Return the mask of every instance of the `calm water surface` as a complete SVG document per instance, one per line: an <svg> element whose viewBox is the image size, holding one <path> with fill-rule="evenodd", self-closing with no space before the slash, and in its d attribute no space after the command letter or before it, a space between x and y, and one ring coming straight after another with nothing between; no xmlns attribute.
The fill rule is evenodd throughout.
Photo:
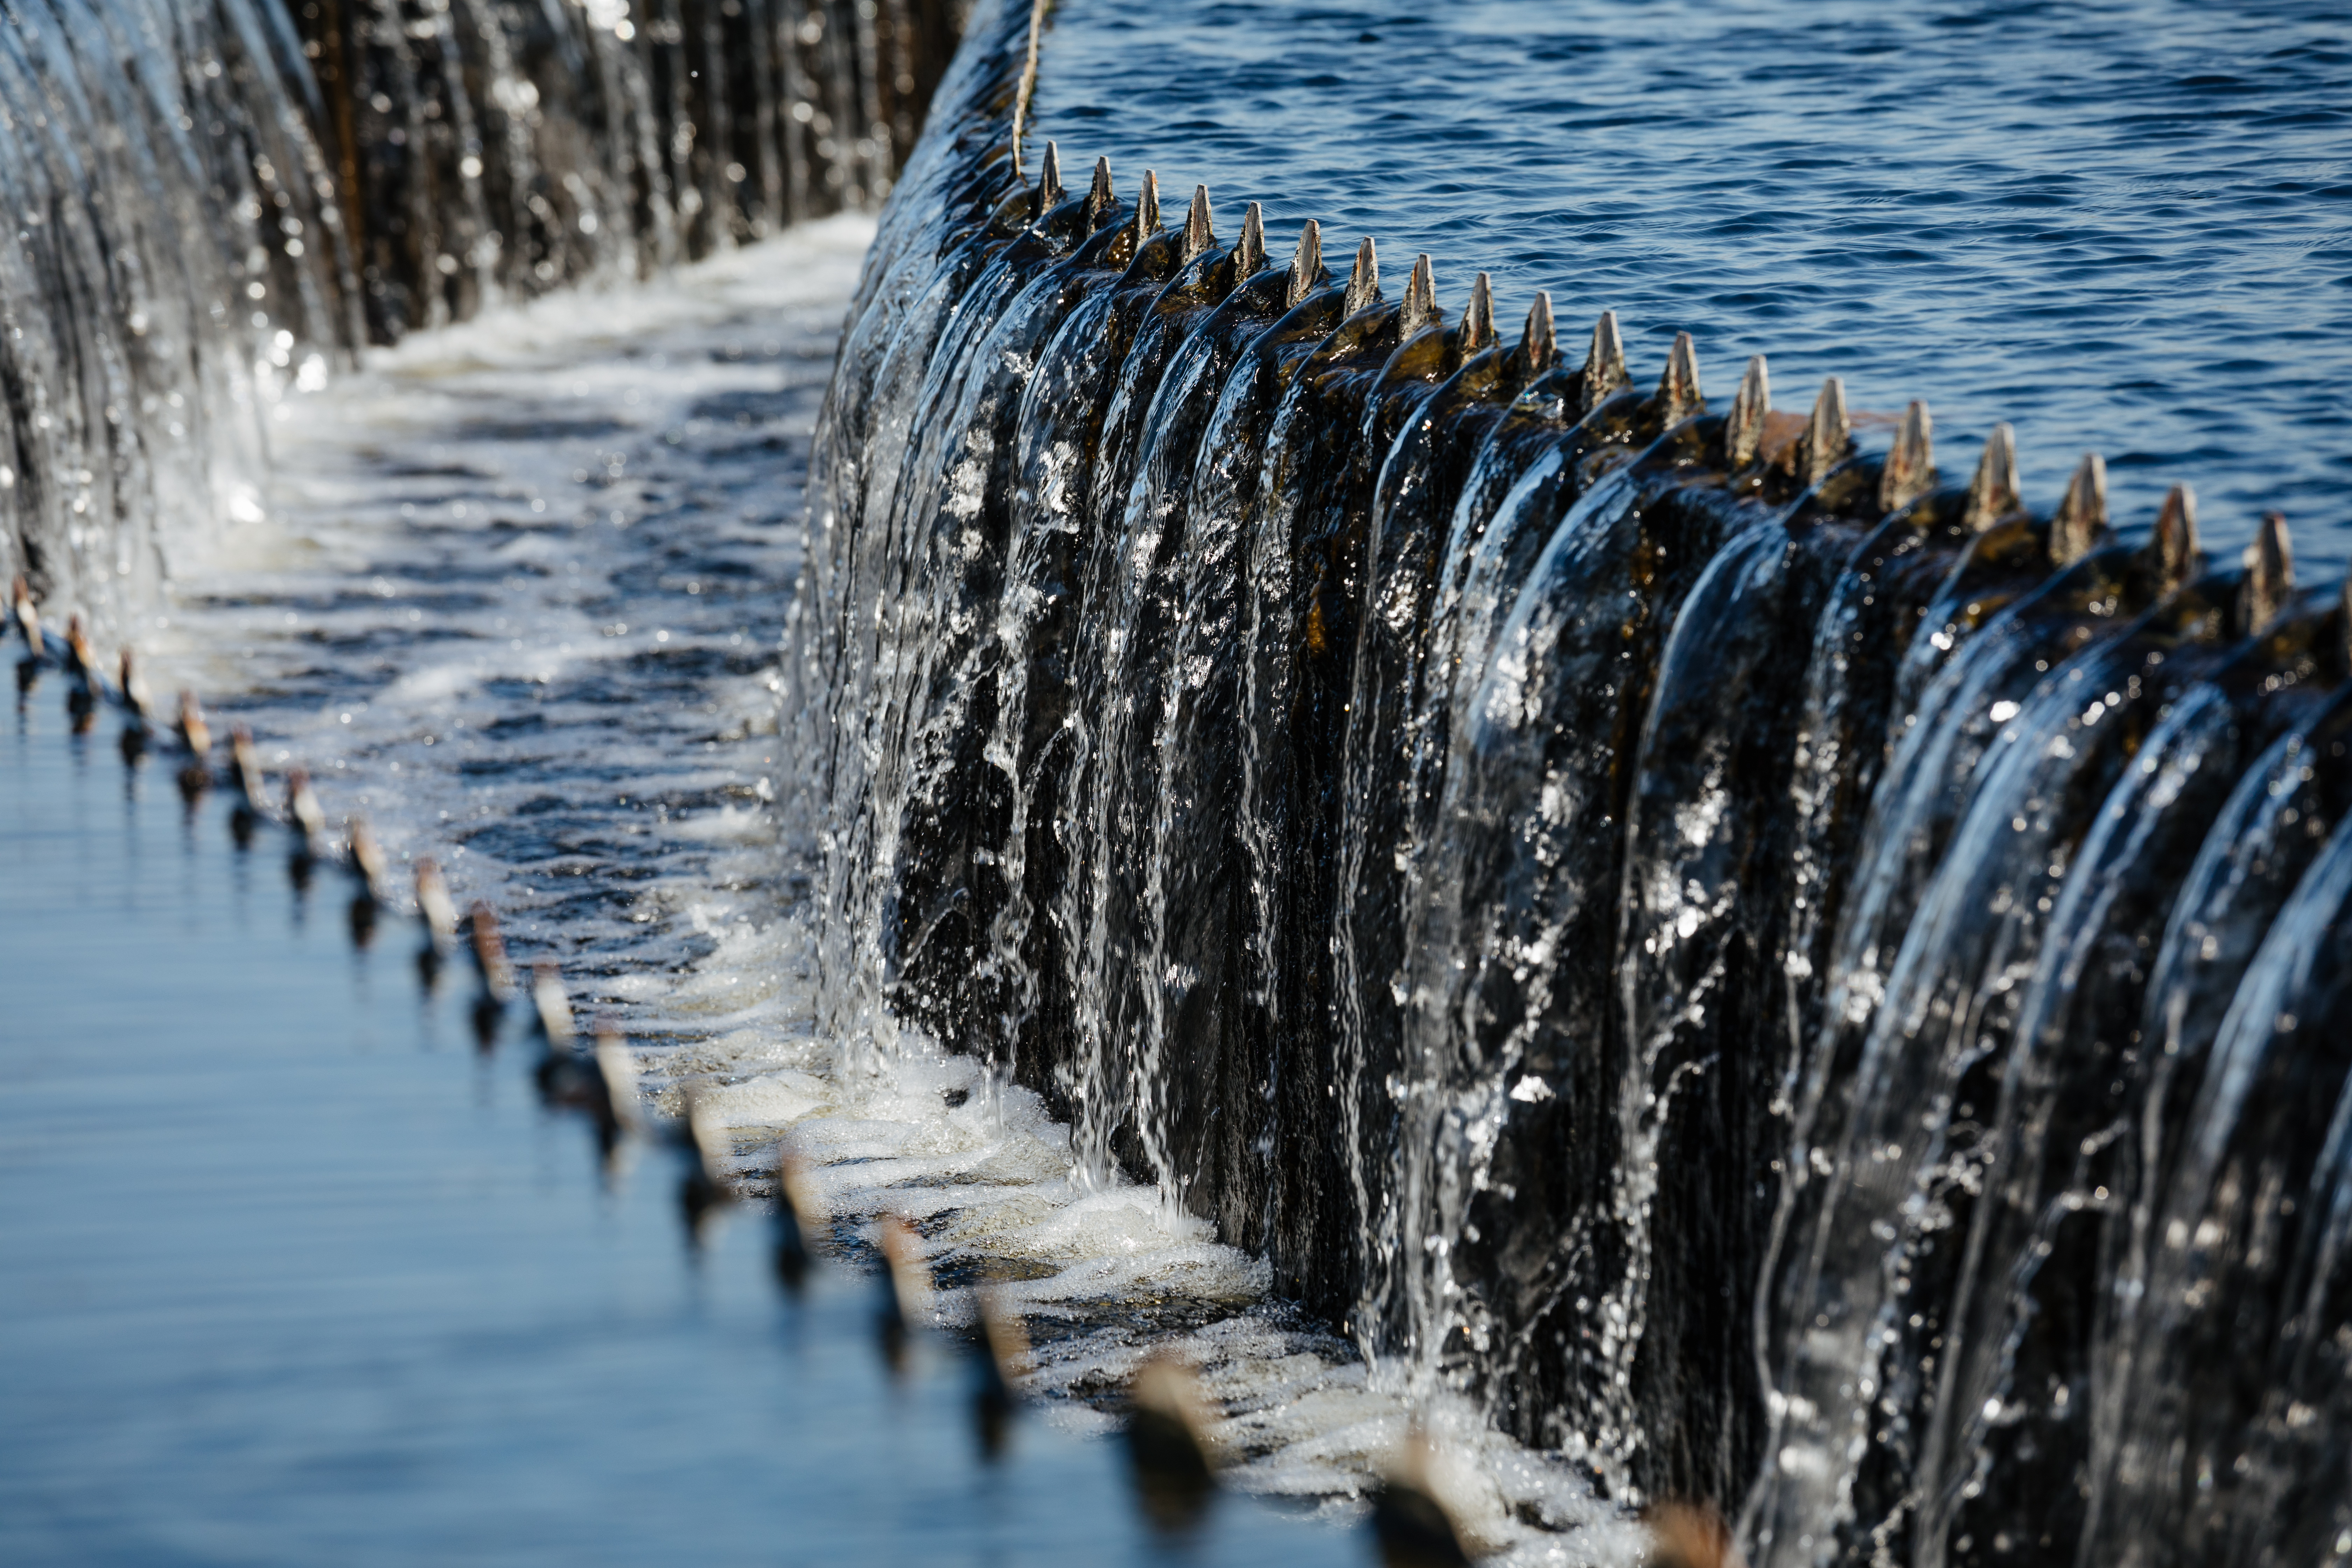
<svg viewBox="0 0 2352 1568"><path fill-rule="evenodd" d="M0 1026L0 1560L13 1564L620 1563L1084 1563L1162 1561L1169 1553L1131 1508L1123 1450L1025 1423L1003 1462L980 1459L969 1411L971 1365L950 1340L929 1341L903 1383L887 1376L873 1342L874 1286L836 1267L798 1307L782 1303L766 1265L764 1225L740 1215L698 1258L684 1247L667 1152L645 1147L608 1186L583 1128L536 1108L521 1045L478 1059L457 984L419 1006L406 921L380 929L372 952L350 950L342 876L326 872L297 900L274 832L237 854L218 797L187 817L164 765L125 778L110 733L68 742L51 683L0 728L0 873L10 904ZM1276 1518L1229 1499L1185 1552L1202 1562L1307 1564L1366 1559L1356 1532Z"/></svg>
<svg viewBox="0 0 2352 1568"><path fill-rule="evenodd" d="M1931 402L1945 468L1964 470L1993 421L2015 424L2029 500L2053 505L2084 449L2106 455L2117 521L2145 526L2169 483L2193 484L2210 542L2241 545L2263 509L2285 510L2305 557L2339 566L2352 552L2352 424L2342 394L2352 374L2352 17L2329 5L2011 5L1904 7L1841 3L1564 5L1549 0L1363 0L1347 5L1062 0L1043 62L1037 125L1079 164L1108 153L1125 188L1150 166L1177 202L1206 181L1229 234L1248 199L1265 203L1274 248L1286 250L1301 219L1322 220L1327 258L1374 236L1393 292L1418 250L1433 256L1443 304L1458 310L1475 269L1493 273L1506 325L1515 328L1535 289L1550 289L1567 338L1605 307L1619 310L1637 374L1654 376L1676 330L1696 335L1707 387L1727 397L1748 354L1768 353L1779 401L1802 409L1826 374L1843 375L1855 407L1897 411L1909 397Z"/></svg>

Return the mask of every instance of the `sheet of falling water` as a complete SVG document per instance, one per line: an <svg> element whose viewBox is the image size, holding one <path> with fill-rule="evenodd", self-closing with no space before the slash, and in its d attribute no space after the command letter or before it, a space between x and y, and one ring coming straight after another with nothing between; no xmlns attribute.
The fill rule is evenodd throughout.
<svg viewBox="0 0 2352 1568"><path fill-rule="evenodd" d="M890 1063L846 1065L807 1026L813 1008L793 902L806 888L770 811L793 786L794 759L779 754L772 661L798 569L806 448L871 220L835 219L635 289L554 298L406 340L355 375L284 405L263 517L200 558L175 563L173 605L149 636L157 687L189 685L255 732L266 768L308 767L331 821L363 814L396 864L436 856L459 900L494 903L518 956L558 963L576 1008L616 1020L637 1043L646 1083L673 1110L688 1082L730 1133L744 1190L769 1194L778 1143L789 1138L853 1256L873 1215L891 1208L916 1221L940 1276L942 1321L968 1324L979 1285L1024 1314L1041 1353L1035 1388L1063 1427L1101 1432L1128 1375L1155 1349L1175 1347L1202 1365L1243 1488L1348 1516L1407 1433L1407 1413L1333 1337L1265 1298L1265 1269L1139 1187L1088 1187L1074 1176L1067 1135L1032 1099L910 1037ZM1573 1474L1499 1439L1465 1410L1426 1409L1465 1527L1520 1562L1630 1560L1633 1531Z"/></svg>

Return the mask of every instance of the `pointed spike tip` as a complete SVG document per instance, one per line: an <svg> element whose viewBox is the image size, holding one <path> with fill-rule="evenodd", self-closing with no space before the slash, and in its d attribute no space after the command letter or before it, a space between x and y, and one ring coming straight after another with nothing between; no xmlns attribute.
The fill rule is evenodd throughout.
<svg viewBox="0 0 2352 1568"><path fill-rule="evenodd" d="M2263 517L2255 541L2245 549L2246 576L2242 620L2245 632L2260 630L2277 616L2292 594L2294 585L2293 551L2287 524L2284 514L2273 510Z"/></svg>
<svg viewBox="0 0 2352 1568"><path fill-rule="evenodd" d="M454 939L457 921L455 907L436 861L429 857L419 857L415 863L413 870L415 892L420 914L426 923L429 938L436 948L446 948Z"/></svg>
<svg viewBox="0 0 2352 1568"><path fill-rule="evenodd" d="M1596 321L1584 370L1584 407L1589 410L1632 384L1615 311L1604 310Z"/></svg>
<svg viewBox="0 0 2352 1568"><path fill-rule="evenodd" d="M1207 1403L1190 1367L1161 1351L1145 1362L1130 1380L1127 1436L1146 1511L1163 1528L1180 1528L1195 1520L1215 1489L1219 1456L1210 1437Z"/></svg>
<svg viewBox="0 0 2352 1568"><path fill-rule="evenodd" d="M1266 258L1261 205L1254 200L1247 206L1237 251L1234 272L1236 281L1254 276L1265 268Z"/></svg>
<svg viewBox="0 0 2352 1568"><path fill-rule="evenodd" d="M1370 308L1379 298L1379 272L1375 242L1369 236L1360 243L1343 303L1344 314L1351 316Z"/></svg>
<svg viewBox="0 0 2352 1568"><path fill-rule="evenodd" d="M1049 139L1042 163L1037 192L1037 210L1040 215L1058 202L1064 195L1057 144Z"/></svg>
<svg viewBox="0 0 2352 1568"><path fill-rule="evenodd" d="M1701 389L1694 342L1687 331L1676 334L1654 398L1664 425L1669 426L1679 424L1704 409L1705 399Z"/></svg>
<svg viewBox="0 0 2352 1568"><path fill-rule="evenodd" d="M184 689L180 694L177 729L182 743L200 763L207 755L212 744L211 731L198 699L193 689Z"/></svg>
<svg viewBox="0 0 2352 1568"><path fill-rule="evenodd" d="M1401 311L1399 330L1400 339L1408 339L1438 324L1439 314L1435 301L1433 272L1430 258L1424 253L1418 257L1409 279Z"/></svg>
<svg viewBox="0 0 2352 1568"><path fill-rule="evenodd" d="M898 1214L887 1214L878 1222L877 1241L884 1260L885 1311L900 1333L914 1330L928 1321L932 1307L933 1278L920 1237L908 1221Z"/></svg>
<svg viewBox="0 0 2352 1568"><path fill-rule="evenodd" d="M351 868L365 896L371 899L379 897L386 866L383 853L364 816L353 816L348 824L347 837Z"/></svg>
<svg viewBox="0 0 2352 1568"><path fill-rule="evenodd" d="M1475 276L1463 323L1463 346L1465 352L1474 352L1492 345L1497 339L1495 324L1492 288L1490 275L1482 271Z"/></svg>
<svg viewBox="0 0 2352 1568"><path fill-rule="evenodd" d="M2192 573L2200 551L2194 492L2186 483L2172 486L2160 508L2150 545L2160 575L2167 587L2176 587L2184 583Z"/></svg>
<svg viewBox="0 0 2352 1568"><path fill-rule="evenodd" d="M1735 396L1725 431L1725 454L1727 468L1735 472L1753 465L1759 457L1770 403L1768 363L1764 354L1752 355Z"/></svg>
<svg viewBox="0 0 2352 1568"><path fill-rule="evenodd" d="M1810 416L1801 448L1804 482L1816 486L1852 451L1853 440L1842 378L1832 376L1825 379Z"/></svg>
<svg viewBox="0 0 2352 1568"><path fill-rule="evenodd" d="M118 683L124 706L134 718L143 721L149 717L152 702L151 694L140 672L131 646L126 645L120 649Z"/></svg>
<svg viewBox="0 0 2352 1568"><path fill-rule="evenodd" d="M1181 258L1188 261L1206 251L1214 244L1212 210L1208 188L1202 184L1197 186L1187 216Z"/></svg>
<svg viewBox="0 0 2352 1568"><path fill-rule="evenodd" d="M1161 226L1158 183L1155 171L1147 170L1142 177L1135 214L1135 233L1139 243L1157 232Z"/></svg>
<svg viewBox="0 0 2352 1568"><path fill-rule="evenodd" d="M1322 271L1319 223L1310 218L1302 226L1292 261L1286 295L1286 306L1294 307L1303 300L1314 287Z"/></svg>
<svg viewBox="0 0 2352 1568"><path fill-rule="evenodd" d="M2053 566L2063 568L2086 556L2107 524L2107 484L2105 462L2098 453L2085 453L2071 479L2066 492L2050 524L2048 552Z"/></svg>
<svg viewBox="0 0 2352 1568"><path fill-rule="evenodd" d="M1909 505L1934 488L1936 478L1932 444L1932 419L1927 404L1915 399L1908 405L1883 468L1878 500L1882 513L1891 514Z"/></svg>
<svg viewBox="0 0 2352 1568"><path fill-rule="evenodd" d="M1095 165L1088 197L1088 216L1090 225L1097 221L1117 203L1109 163L1107 157L1098 157Z"/></svg>
<svg viewBox="0 0 2352 1568"><path fill-rule="evenodd" d="M1997 423L1989 436L1970 486L1963 521L1969 531L1983 532L2021 508L2021 500L2013 430L2008 423Z"/></svg>
<svg viewBox="0 0 2352 1568"><path fill-rule="evenodd" d="M1522 373L1530 381L1547 370L1557 354L1556 326L1549 291L1538 291L1528 312L1521 342Z"/></svg>

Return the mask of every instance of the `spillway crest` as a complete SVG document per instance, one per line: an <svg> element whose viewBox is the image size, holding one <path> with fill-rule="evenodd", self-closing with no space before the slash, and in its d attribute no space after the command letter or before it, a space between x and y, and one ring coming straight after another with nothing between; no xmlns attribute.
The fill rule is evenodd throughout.
<svg viewBox="0 0 2352 1568"><path fill-rule="evenodd" d="M1274 1263L1277 1288L1343 1320L1374 1364L1475 1393L1515 1435L1582 1458L1620 1494L1713 1500L1764 1563L2315 1561L2352 1548L2346 1371L2352 1368L2352 1035L2347 619L2340 590L2298 587L2282 520L2238 561L2208 559L2185 489L2119 539L2094 456L2052 507L2028 505L2004 428L1970 475L1937 473L1928 410L1852 411L1836 382L1777 410L1762 358L1712 400L1687 338L1664 366L1629 367L1613 318L1557 328L1546 299L1512 331L1479 279L1456 314L1422 262L1400 283L1370 243L1267 234L1247 215L1021 142L1037 51L1032 6L982 5L868 262L818 434L809 551L791 649L833 1032L878 1053L910 1028L988 1059L1068 1118L1087 1166L1135 1174Z"/></svg>

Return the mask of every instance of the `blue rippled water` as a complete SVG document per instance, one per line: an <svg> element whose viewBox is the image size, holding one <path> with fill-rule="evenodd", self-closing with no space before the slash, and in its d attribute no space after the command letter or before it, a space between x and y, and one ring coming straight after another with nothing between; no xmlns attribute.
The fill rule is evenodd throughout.
<svg viewBox="0 0 2352 1568"><path fill-rule="evenodd" d="M758 1224L743 1219L691 1258L679 1239L675 1162L642 1143L603 1182L584 1131L537 1109L519 1041L477 1059L456 984L419 1006L410 962L417 928L388 919L367 952L348 947L343 875L322 869L304 900L289 895L279 835L235 851L218 796L184 814L163 758L126 774L107 739L70 740L52 701L31 702L0 723L0 875L19 914L6 924L0 1011L0 1561L14 1565L535 1563L1150 1563L1170 1551L1132 1506L1121 1452L1024 1423L1007 1458L988 1463L972 1437L968 1363L943 1337L921 1341L910 1375L894 1382L873 1348L874 1286L835 1267L797 1304L779 1303ZM1205 1562L1292 1565L1360 1562L1359 1540L1229 1503L1189 1541Z"/></svg>
<svg viewBox="0 0 2352 1568"><path fill-rule="evenodd" d="M2144 529L2169 483L2194 485L2210 543L2242 545L2263 510L2285 510L2305 561L2341 564L2352 551L2352 426L2342 395L2352 370L2352 19L2331 5L1723 4L1562 5L1542 0L1371 0L1343 5L1210 0L1062 0L1043 60L1037 124L1074 161L1108 153L1124 188L1151 166L1172 200L1208 182L1228 233L1247 199L1263 201L1277 250L1307 216L1325 224L1327 254L1370 233L1395 285L1417 250L1433 256L1444 304L1458 310L1473 270L1492 272L1507 323L1549 288L1569 334L1603 307L1619 310L1638 374L1654 374L1675 331L1694 332L1711 392L1727 396L1746 355L1767 353L1781 403L1803 407L1822 375L1843 375L1856 407L1885 411L1928 399L1947 470L1963 472L1993 421L2015 424L2029 500L2051 505L2082 450L2107 456L2117 522Z"/></svg>

